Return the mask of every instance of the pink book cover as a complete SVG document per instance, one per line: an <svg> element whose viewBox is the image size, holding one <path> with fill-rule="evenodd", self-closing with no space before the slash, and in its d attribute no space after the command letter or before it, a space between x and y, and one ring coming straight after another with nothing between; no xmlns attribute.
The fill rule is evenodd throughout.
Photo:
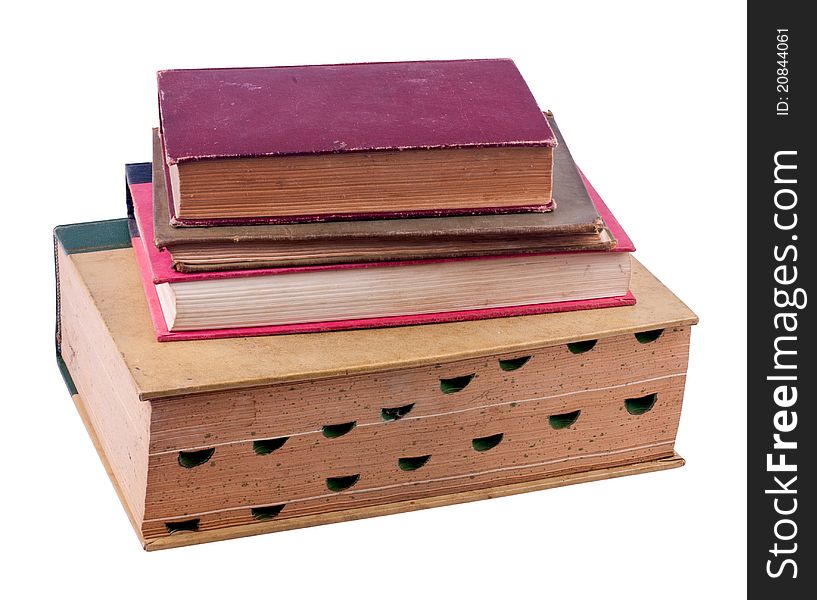
<svg viewBox="0 0 817 600"><path fill-rule="evenodd" d="M153 242L152 183L129 184L139 236L134 236L132 241L158 341L176 341L331 331L424 324L539 314L633 305L636 300L632 293L617 297L473 310L364 319L256 327L234 328L171 332L167 328L156 291L156 284L189 281L270 275L285 275L289 273L318 270L387 267L396 268L408 264L471 260L490 260L497 257L472 257L367 263L361 263L199 273L181 273L174 270L169 253L158 249ZM630 239L589 182L582 176L589 192L608 228L618 242L614 252L631 252L635 249Z"/></svg>
<svg viewBox="0 0 817 600"><path fill-rule="evenodd" d="M511 59L485 59L275 67L173 70L160 71L157 75L161 131L166 165L198 160L401 150L481 147L555 147L557 138ZM403 218L409 216L442 216L552 210L552 202L547 205L490 209L424 211L396 214L387 212L362 215L331 214L320 217L313 215L276 218L210 219L177 219L171 209L171 220L175 225L194 226L277 223L368 218Z"/></svg>

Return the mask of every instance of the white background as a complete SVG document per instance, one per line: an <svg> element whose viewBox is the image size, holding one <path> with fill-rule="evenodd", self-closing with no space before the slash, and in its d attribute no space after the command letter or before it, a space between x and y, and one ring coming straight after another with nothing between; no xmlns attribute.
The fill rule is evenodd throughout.
<svg viewBox="0 0 817 600"><path fill-rule="evenodd" d="M745 596L745 218L746 208L745 7L739 2L629 2L445 3L441 2L305 3L167 2L6 4L2 24L3 95L2 280L2 504L0 596L15 598L81 591L87 598L348 597L360 598L513 597L731 598ZM639 257L702 318L693 335L688 383L677 449L689 462L681 469L445 508L148 554L142 551L58 375L52 344L54 297L51 233L53 225L123 216L123 163L150 160L150 127L157 125L155 71L161 68L274 65L481 57L514 57L541 107L553 110L576 159L636 242Z"/></svg>

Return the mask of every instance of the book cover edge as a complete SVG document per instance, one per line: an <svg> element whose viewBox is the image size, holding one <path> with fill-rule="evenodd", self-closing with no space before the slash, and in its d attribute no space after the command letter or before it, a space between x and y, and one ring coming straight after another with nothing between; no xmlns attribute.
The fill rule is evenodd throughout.
<svg viewBox="0 0 817 600"><path fill-rule="evenodd" d="M265 158L278 156L315 155L331 153L372 152L386 151L425 150L444 148L517 147L542 147L555 148L558 144L556 136L549 122L545 118L544 125L548 135L540 139L522 140L511 140L500 143L469 143L449 144L405 145L382 147L338 148L292 153L280 152L213 154L180 154L174 157L165 148L163 155L167 164L178 164L189 162L235 158ZM373 62L273 66L167 69L157 71L156 76L160 130L165 128L162 106L163 96L162 79L169 74L178 73L255 70L266 70L372 66L385 65L475 63L508 63L513 67L525 89L535 104L537 104L530 88L513 60L509 58L482 58L480 59L463 59Z"/></svg>

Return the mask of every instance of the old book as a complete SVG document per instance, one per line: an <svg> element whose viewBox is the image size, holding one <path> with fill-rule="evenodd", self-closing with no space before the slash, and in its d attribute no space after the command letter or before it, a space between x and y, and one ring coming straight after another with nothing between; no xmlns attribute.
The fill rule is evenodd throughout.
<svg viewBox="0 0 817 600"><path fill-rule="evenodd" d="M173 269L171 257L154 245L150 185L130 185L130 196L138 232L133 241L158 338L162 341L361 328L496 317L624 305L635 301L629 291L631 242L612 216L608 219L619 244L608 252L564 252L399 261L193 273L181 273ZM602 200L594 195L594 199L601 208Z"/></svg>
<svg viewBox="0 0 817 600"><path fill-rule="evenodd" d="M161 344L155 340L125 220L57 227L55 244L58 275L57 358L63 374L144 548L156 549L466 501L682 465L674 449L685 383L690 332L696 315L636 261L631 285L641 301L629 307L411 327Z"/></svg>
<svg viewBox="0 0 817 600"><path fill-rule="evenodd" d="M172 192L174 225L199 225L250 222L284 222L431 215L491 213L550 210L553 149L556 139L512 60L498 59L227 69L170 70L158 72L160 121L169 188Z"/></svg>
<svg viewBox="0 0 817 600"><path fill-rule="evenodd" d="M328 264L343 262L363 262L569 250L609 250L615 243L585 187L579 172L552 116L546 116L559 142L554 151L554 175L553 200L558 209L552 212L447 217L244 226L182 228L170 226L169 200L164 173L161 145L155 130L152 170L146 163L128 165L128 181L132 186L153 182L154 237L157 246L170 252L174 269L185 272Z"/></svg>

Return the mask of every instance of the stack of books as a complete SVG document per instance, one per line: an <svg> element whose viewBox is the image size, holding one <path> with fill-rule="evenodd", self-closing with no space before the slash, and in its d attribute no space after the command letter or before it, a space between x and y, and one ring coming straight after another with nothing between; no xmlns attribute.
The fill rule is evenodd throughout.
<svg viewBox="0 0 817 600"><path fill-rule="evenodd" d="M127 219L61 226L54 231L58 290L57 354L61 370L144 548L154 549L434 506L682 465L674 450L694 314L631 256L633 243L573 160L552 114L541 111L514 64L508 59L159 72L158 80L160 127L153 133L153 162L127 165Z"/></svg>

